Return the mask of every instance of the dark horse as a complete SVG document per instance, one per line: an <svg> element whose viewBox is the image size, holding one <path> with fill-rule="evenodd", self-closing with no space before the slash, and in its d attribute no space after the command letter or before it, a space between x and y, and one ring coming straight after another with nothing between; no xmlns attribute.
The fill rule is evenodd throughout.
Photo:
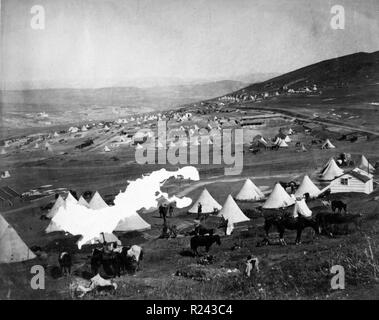
<svg viewBox="0 0 379 320"><path fill-rule="evenodd" d="M331 208L333 212L334 213L337 208L338 210L338 211L340 214L343 209L346 214L347 210L347 205L343 202L339 200L335 200L331 201Z"/></svg>
<svg viewBox="0 0 379 320"><path fill-rule="evenodd" d="M213 235L214 233L214 229L203 227L205 226L199 225L198 227L197 225L193 231L188 234L197 236L198 235L202 236L207 235Z"/></svg>
<svg viewBox="0 0 379 320"><path fill-rule="evenodd" d="M284 238L284 234L285 230L296 230L297 232L296 240L295 244L301 244L301 236L302 232L305 228L310 227L314 230L316 234L320 234L320 230L318 222L314 219L310 218L307 218L300 216L296 218L284 216L270 216L265 219L264 230L265 228L266 236L265 242L268 243L268 237L271 226L275 226L279 232L280 242L282 245L286 245Z"/></svg>
<svg viewBox="0 0 379 320"><path fill-rule="evenodd" d="M71 255L67 252L61 252L59 255L58 260L61 270L62 275L66 274L65 273L69 275L71 274L72 260Z"/></svg>
<svg viewBox="0 0 379 320"><path fill-rule="evenodd" d="M190 241L190 246L193 251L197 257L199 255L198 250L197 252L198 247L204 247L206 248L206 252L209 252L209 250L213 243L218 243L216 244L221 245L220 235L213 235L203 236L197 235L193 237L192 237Z"/></svg>
<svg viewBox="0 0 379 320"><path fill-rule="evenodd" d="M122 273L127 271L136 272L140 267L140 262L143 256L143 252L142 249L137 259L133 254L128 254L130 247L123 247L121 252L103 252L105 251L100 249L94 248L91 258L91 270L93 274L98 274L101 265L107 275L116 276L120 277Z"/></svg>
<svg viewBox="0 0 379 320"><path fill-rule="evenodd" d="M103 250L95 248L93 251L91 258L91 270L93 274L97 274L101 266L102 266L106 274L114 276L120 276L123 264L123 262L121 254L112 252L106 253Z"/></svg>
<svg viewBox="0 0 379 320"><path fill-rule="evenodd" d="M349 215L338 213L321 212L317 214L316 219L317 220L319 225L321 226L323 231L327 232L330 236L332 236L332 232L328 231L328 227L332 225L339 225L343 224L348 225L351 223L355 225L355 227L359 230L361 223L362 214L347 214Z"/></svg>

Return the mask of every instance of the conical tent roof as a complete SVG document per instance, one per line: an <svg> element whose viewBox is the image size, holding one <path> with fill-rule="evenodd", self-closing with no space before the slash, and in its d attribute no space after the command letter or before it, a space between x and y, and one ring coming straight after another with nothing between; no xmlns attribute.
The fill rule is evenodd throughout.
<svg viewBox="0 0 379 320"><path fill-rule="evenodd" d="M293 217L296 218L300 215L304 217L310 217L312 216L312 212L307 205L304 198L303 200L297 201L296 200L295 204L293 212Z"/></svg>
<svg viewBox="0 0 379 320"><path fill-rule="evenodd" d="M102 209L108 207L108 206L103 199L100 194L96 191L89 203L89 207L94 210Z"/></svg>
<svg viewBox="0 0 379 320"><path fill-rule="evenodd" d="M325 181L329 181L334 179L334 178L339 176L343 174L344 172L341 168L340 169L334 160L335 159L331 159L328 165L322 172L319 179Z"/></svg>
<svg viewBox="0 0 379 320"><path fill-rule="evenodd" d="M363 155L362 154L360 163L358 167L358 168L369 173L371 173L375 172L375 170L373 166L368 162L367 158Z"/></svg>
<svg viewBox="0 0 379 320"><path fill-rule="evenodd" d="M231 195L229 195L222 208L218 215L220 217L224 217L224 219L228 220L229 223L236 223L248 221L250 220L241 210L233 199Z"/></svg>
<svg viewBox="0 0 379 320"><path fill-rule="evenodd" d="M49 218L53 218L56 214L57 213L59 208L65 204L65 200L59 195L50 211L49 212L46 216Z"/></svg>
<svg viewBox="0 0 379 320"><path fill-rule="evenodd" d="M45 144L45 149L48 151L52 151L52 149L51 145L47 142Z"/></svg>
<svg viewBox="0 0 379 320"><path fill-rule="evenodd" d="M324 143L321 148L324 149L334 149L335 147L330 141L328 138Z"/></svg>
<svg viewBox="0 0 379 320"><path fill-rule="evenodd" d="M8 172L7 170L3 172L2 171L1 178L6 179L4 178L9 178L10 176L9 170Z"/></svg>
<svg viewBox="0 0 379 320"><path fill-rule="evenodd" d="M1 155L5 155L6 153L5 149L3 148L2 148L0 153Z"/></svg>
<svg viewBox="0 0 379 320"><path fill-rule="evenodd" d="M29 260L36 258L35 254L30 250L17 233L14 228L10 226L6 220L0 215L0 263L8 263L19 262Z"/></svg>
<svg viewBox="0 0 379 320"><path fill-rule="evenodd" d="M135 213L121 220L120 221L114 230L114 231L119 232L143 231L146 230L151 229L151 225L149 224L143 219L141 217L139 214Z"/></svg>
<svg viewBox="0 0 379 320"><path fill-rule="evenodd" d="M309 193L310 197L314 198L318 196L320 194L320 190L319 189L311 180L308 175L305 175L302 182L297 190L296 189L295 195L296 197L300 197L304 195L305 193Z"/></svg>
<svg viewBox="0 0 379 320"><path fill-rule="evenodd" d="M290 196L279 183L277 183L274 188L270 195L263 206L263 208L267 209L271 209L285 207L289 206L293 204L294 204L295 200L292 198Z"/></svg>
<svg viewBox="0 0 379 320"><path fill-rule="evenodd" d="M333 157L331 157L328 161L323 167L320 172L320 174L323 174L327 168L328 168L330 164L333 159Z"/></svg>
<svg viewBox="0 0 379 320"><path fill-rule="evenodd" d="M72 192L69 192L65 200L65 206L67 206L67 204L74 203L74 204L78 203L78 200L70 193Z"/></svg>
<svg viewBox="0 0 379 320"><path fill-rule="evenodd" d="M89 203L85 200L83 196L80 196L79 201L78 199L78 204L82 205L88 208L89 208Z"/></svg>
<svg viewBox="0 0 379 320"><path fill-rule="evenodd" d="M236 197L237 200L260 200L264 198L264 195L258 187L249 179L247 179L239 192Z"/></svg>
<svg viewBox="0 0 379 320"><path fill-rule="evenodd" d="M285 142L286 141L278 137L274 143L274 144L279 146L280 147L288 147L288 144Z"/></svg>
<svg viewBox="0 0 379 320"><path fill-rule="evenodd" d="M193 206L190 208L188 212L193 213L197 213L198 211L198 204L201 203L202 207L202 213L213 213L215 208L219 210L222 208L220 204L211 196L207 189L204 188L203 192L201 194L198 199L194 202Z"/></svg>
<svg viewBox="0 0 379 320"><path fill-rule="evenodd" d="M108 146L105 146L104 149L105 152L110 152L111 151Z"/></svg>

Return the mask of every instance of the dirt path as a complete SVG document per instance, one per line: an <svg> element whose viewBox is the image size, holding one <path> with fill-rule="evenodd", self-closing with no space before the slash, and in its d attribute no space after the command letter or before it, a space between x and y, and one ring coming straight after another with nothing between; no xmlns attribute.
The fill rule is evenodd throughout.
<svg viewBox="0 0 379 320"><path fill-rule="evenodd" d="M369 130L362 126L354 126L350 125L342 124L338 121L334 120L319 119L315 119L308 115L301 113L285 109L280 108L264 107L260 107L255 105L253 106L249 104L248 106L244 106L244 109L250 109L266 111L273 111L281 114L285 116L290 116L302 121L311 122L326 125L332 125L344 129L366 133L374 135L379 136L379 132L377 131Z"/></svg>

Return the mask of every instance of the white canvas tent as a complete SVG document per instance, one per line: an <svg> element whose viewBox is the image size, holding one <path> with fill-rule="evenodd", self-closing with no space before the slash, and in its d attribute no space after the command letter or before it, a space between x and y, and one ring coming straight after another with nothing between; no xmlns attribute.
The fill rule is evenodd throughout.
<svg viewBox="0 0 379 320"><path fill-rule="evenodd" d="M3 217L4 216L0 215L0 264L4 263L8 263L19 262L29 260L36 258L35 254L32 252L16 232Z"/></svg>
<svg viewBox="0 0 379 320"><path fill-rule="evenodd" d="M204 188L204 189L199 197L188 211L188 212L193 213L197 213L198 211L198 204L201 203L202 207L202 213L213 213L215 209L219 210L222 208L220 204L211 196L207 189Z"/></svg>
<svg viewBox="0 0 379 320"><path fill-rule="evenodd" d="M264 198L264 194L261 191L250 179L246 179L245 183L244 184L239 192L236 197L237 200L247 201L256 200L260 200Z"/></svg>
<svg viewBox="0 0 379 320"><path fill-rule="evenodd" d="M151 225L146 222L138 213L135 213L121 220L120 221L114 230L116 232L121 232L142 231L150 229L151 229Z"/></svg>
<svg viewBox="0 0 379 320"><path fill-rule="evenodd" d="M288 144L285 142L286 141L278 137L274 143L276 145L282 148L288 147Z"/></svg>
<svg viewBox="0 0 379 320"><path fill-rule="evenodd" d="M69 192L65 200L65 206L67 206L67 204L73 203L77 204L75 203L78 203L78 200L70 193L72 192Z"/></svg>
<svg viewBox="0 0 379 320"><path fill-rule="evenodd" d="M0 154L3 155L7 154L4 148L2 148Z"/></svg>
<svg viewBox="0 0 379 320"><path fill-rule="evenodd" d="M321 149L332 149L336 148L330 141L328 138L321 147Z"/></svg>
<svg viewBox="0 0 379 320"><path fill-rule="evenodd" d="M362 154L360 163L358 167L358 168L368 173L373 173L375 172L375 168L368 162L367 158L363 155Z"/></svg>
<svg viewBox="0 0 379 320"><path fill-rule="evenodd" d="M88 202L85 200L83 196L80 196L79 201L78 199L78 204L79 204L88 208L90 207Z"/></svg>
<svg viewBox="0 0 379 320"><path fill-rule="evenodd" d="M111 151L109 147L107 146L104 147L104 152L110 152Z"/></svg>
<svg viewBox="0 0 379 320"><path fill-rule="evenodd" d="M65 200L59 195L55 202L53 206L50 210L49 212L46 216L51 219L52 218L55 216L58 211L59 208L65 204Z"/></svg>
<svg viewBox="0 0 379 320"><path fill-rule="evenodd" d="M306 217L310 217L312 216L312 212L307 205L304 198L295 202L294 208L293 211L293 217L296 218L300 215L301 216Z"/></svg>
<svg viewBox="0 0 379 320"><path fill-rule="evenodd" d="M47 217L52 218L56 215L61 208L62 206L67 207L67 205L73 204L77 204L78 200L69 192L66 198L62 203L63 198L60 195L57 199L53 207L50 211ZM62 230L54 221L51 221L45 231L47 233L59 231L63 231Z"/></svg>
<svg viewBox="0 0 379 320"><path fill-rule="evenodd" d="M51 145L47 142L45 144L45 150L50 151L52 151L52 149Z"/></svg>
<svg viewBox="0 0 379 320"><path fill-rule="evenodd" d="M332 157L328 163L327 165L322 171L320 175L319 179L323 181L330 181L339 176L343 174L344 172L341 168L340 169Z"/></svg>
<svg viewBox="0 0 379 320"><path fill-rule="evenodd" d="M94 209L92 210L97 210L102 209L108 207L108 206L103 199L100 194L96 191L89 203L89 208Z"/></svg>
<svg viewBox="0 0 379 320"><path fill-rule="evenodd" d="M275 209L285 207L287 207L294 204L295 200L288 194L280 184L281 183L277 183L263 206L264 209Z"/></svg>
<svg viewBox="0 0 379 320"><path fill-rule="evenodd" d="M248 221L250 220L241 210L238 206L233 199L231 195L229 195L222 208L218 215L220 217L222 217L228 221L227 231L226 234L229 235L231 234L234 228L234 224L237 223Z"/></svg>
<svg viewBox="0 0 379 320"><path fill-rule="evenodd" d="M313 198L317 197L320 193L320 191L318 187L312 182L308 175L305 175L298 189L296 190L295 195L297 197L302 197L305 193L309 193L310 197Z"/></svg>
<svg viewBox="0 0 379 320"><path fill-rule="evenodd" d="M11 176L9 172L10 171L5 170L7 171L2 172L1 174L1 178L4 179L9 178Z"/></svg>

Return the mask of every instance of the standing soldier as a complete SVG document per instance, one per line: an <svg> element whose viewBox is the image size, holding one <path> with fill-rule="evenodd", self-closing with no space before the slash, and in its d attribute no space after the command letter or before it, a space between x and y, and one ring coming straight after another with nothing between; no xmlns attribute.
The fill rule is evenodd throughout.
<svg viewBox="0 0 379 320"><path fill-rule="evenodd" d="M173 215L174 208L172 204L169 206L169 216L172 217Z"/></svg>
<svg viewBox="0 0 379 320"><path fill-rule="evenodd" d="M199 202L198 206L198 210L197 219L199 219L202 213L202 206L200 202Z"/></svg>

